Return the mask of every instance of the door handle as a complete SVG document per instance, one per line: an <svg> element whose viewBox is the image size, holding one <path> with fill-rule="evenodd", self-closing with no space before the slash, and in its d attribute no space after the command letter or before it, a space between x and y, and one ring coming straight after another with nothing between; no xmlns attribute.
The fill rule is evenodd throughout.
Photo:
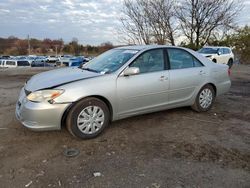
<svg viewBox="0 0 250 188"><path fill-rule="evenodd" d="M199 74L202 75L206 74L207 73L202 70L200 70Z"/></svg>
<svg viewBox="0 0 250 188"><path fill-rule="evenodd" d="M161 81L165 81L168 80L168 77L162 76L158 79Z"/></svg>

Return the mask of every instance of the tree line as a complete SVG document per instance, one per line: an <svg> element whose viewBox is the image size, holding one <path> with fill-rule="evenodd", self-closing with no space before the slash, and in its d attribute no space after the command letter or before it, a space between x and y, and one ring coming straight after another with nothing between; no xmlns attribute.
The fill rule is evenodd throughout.
<svg viewBox="0 0 250 188"><path fill-rule="evenodd" d="M82 55L88 55L86 56L96 55L101 53L112 48L113 48L113 44L110 42L105 42L97 46L89 45L85 45L79 44L78 40L77 38L73 38L71 42L67 43L64 42L63 39L57 39L55 40L47 38L41 40L33 38L29 39L20 39L14 36L11 36L7 38L0 38L0 55L27 55L31 54L42 55L57 55L61 54ZM29 48L30 45L30 50Z"/></svg>
<svg viewBox="0 0 250 188"><path fill-rule="evenodd" d="M123 0L123 7L122 11L123 15L120 19L122 26L119 31L125 36L121 39L125 42L132 44L150 44L154 43L161 44L168 44L175 45L180 36L184 37L186 43L188 43L191 48L196 49L207 43L216 36L221 36L231 30L235 29L235 21L242 7L242 5L239 0L164 0Z"/></svg>

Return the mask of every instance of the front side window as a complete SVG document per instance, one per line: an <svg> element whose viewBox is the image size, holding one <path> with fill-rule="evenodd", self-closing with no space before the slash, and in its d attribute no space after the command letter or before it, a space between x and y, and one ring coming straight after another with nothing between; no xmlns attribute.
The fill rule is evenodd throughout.
<svg viewBox="0 0 250 188"><path fill-rule="evenodd" d="M167 50L170 63L170 68L173 69L181 69L186 68L199 67L203 66L198 60L189 53L184 50L180 49L169 49Z"/></svg>
<svg viewBox="0 0 250 188"><path fill-rule="evenodd" d="M221 47L218 51L219 54L223 54L224 53L222 48Z"/></svg>
<svg viewBox="0 0 250 188"><path fill-rule="evenodd" d="M146 52L140 55L130 66L131 67L137 67L140 69L140 73L144 73L151 72L160 71L164 70L164 59L163 50L161 49L155 49Z"/></svg>

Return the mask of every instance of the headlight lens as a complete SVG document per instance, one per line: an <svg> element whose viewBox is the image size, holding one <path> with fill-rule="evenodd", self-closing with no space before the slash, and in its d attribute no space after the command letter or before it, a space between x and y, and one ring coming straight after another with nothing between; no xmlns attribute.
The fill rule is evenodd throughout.
<svg viewBox="0 0 250 188"><path fill-rule="evenodd" d="M27 99L31 101L36 102L51 101L56 98L60 96L64 91L65 90L39 90L41 91L37 91L30 93L27 97Z"/></svg>

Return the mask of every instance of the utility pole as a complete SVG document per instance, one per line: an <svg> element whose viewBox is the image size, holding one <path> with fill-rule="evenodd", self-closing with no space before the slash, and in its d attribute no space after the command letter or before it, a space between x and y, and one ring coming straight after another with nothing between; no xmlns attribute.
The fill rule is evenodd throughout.
<svg viewBox="0 0 250 188"><path fill-rule="evenodd" d="M57 53L58 45L55 45L56 51L56 56L57 58Z"/></svg>
<svg viewBox="0 0 250 188"><path fill-rule="evenodd" d="M30 39L28 34L28 55L30 55Z"/></svg>

